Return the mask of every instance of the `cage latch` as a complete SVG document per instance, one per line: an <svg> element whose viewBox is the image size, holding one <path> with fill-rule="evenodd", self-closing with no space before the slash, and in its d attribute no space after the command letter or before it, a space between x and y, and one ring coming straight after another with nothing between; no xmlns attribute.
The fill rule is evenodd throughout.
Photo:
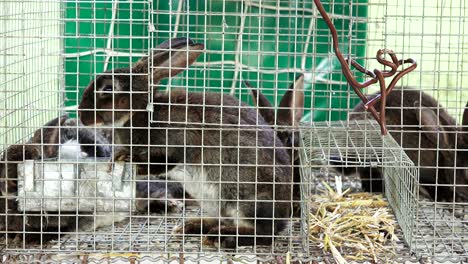
<svg viewBox="0 0 468 264"><path fill-rule="evenodd" d="M154 107L153 104L149 103L146 108L147 111L149 112L153 112L154 111Z"/></svg>

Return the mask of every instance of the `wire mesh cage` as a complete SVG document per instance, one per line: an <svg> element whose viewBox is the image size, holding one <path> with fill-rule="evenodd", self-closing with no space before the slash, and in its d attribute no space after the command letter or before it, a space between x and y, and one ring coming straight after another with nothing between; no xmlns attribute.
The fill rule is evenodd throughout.
<svg viewBox="0 0 468 264"><path fill-rule="evenodd" d="M397 142L389 135L382 137L377 122L370 120L355 120L348 122L337 121L333 122L318 122L305 125L306 129L302 131L303 144L301 161L303 165L301 173L306 177L313 187L312 192L323 192L325 188L322 181L328 181L331 185L335 183L334 176L341 173L347 175L344 186L351 188L378 191L378 188L384 188L386 196L395 214L404 237L412 251L419 256L432 256L436 259L447 259L458 261L466 257L467 243L466 209L462 203L443 204L432 201L424 191L425 185L420 183L419 171ZM350 170L355 172L362 179L356 179L356 175L348 175ZM386 184L381 185L384 178ZM370 173L374 169L374 174Z"/></svg>
<svg viewBox="0 0 468 264"><path fill-rule="evenodd" d="M317 202L328 192L349 187L355 192L384 193L383 204L389 213L391 229L400 242L388 244L388 255L362 254L362 249L346 250L344 244L337 249L347 260L400 261L419 261L423 258L464 261L468 258L467 179L466 137L468 114L463 115L468 90L464 64L465 3L461 1L428 2L371 0L344 1L340 0L322 1L337 31L339 47L346 56L369 69L376 66L373 58L376 50L385 47L405 58L415 58L419 63L416 71L399 80L400 87L387 95L386 110L389 135L381 136L378 124L361 115L367 108L350 88L332 49L332 37L313 1L240 0L194 1L47 0L43 1L3 1L0 5L0 136L2 155L0 166L0 249L3 261L83 262L128 260L155 261L310 261L341 258L326 243L311 236L316 230L311 221L318 215ZM370 78L364 72L352 71L359 82ZM377 232L387 242L386 230ZM364 91L372 98L373 89Z"/></svg>
<svg viewBox="0 0 468 264"><path fill-rule="evenodd" d="M433 186L438 183L423 184L419 175L420 170L415 167L413 162L390 134L384 137L380 136L380 128L375 121L367 120L353 120L348 123L340 121L330 122L318 122L306 125L302 133L304 150L301 159L303 166L301 171L314 188L311 192L324 192L323 180L335 184L334 176L342 174L347 175L344 186L351 188L378 191L384 189L387 198L398 220L398 224L409 247L418 256L431 256L436 259L449 259L458 261L466 256L466 239L467 235L466 214L466 206L461 202L443 203L434 201L427 192L426 185ZM350 170L356 174L350 176Z"/></svg>

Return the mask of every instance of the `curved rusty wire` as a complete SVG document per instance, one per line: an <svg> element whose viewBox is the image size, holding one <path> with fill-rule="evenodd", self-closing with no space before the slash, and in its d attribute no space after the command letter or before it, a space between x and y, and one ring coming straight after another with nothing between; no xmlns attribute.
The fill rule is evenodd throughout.
<svg viewBox="0 0 468 264"><path fill-rule="evenodd" d="M336 29L327 14L320 0L314 0L316 6L331 32L333 43L333 48L338 59L341 65L343 74L359 98L363 101L365 109L369 111L379 124L381 128L382 135L386 135L387 133L385 118L385 108L387 95L392 91L399 79L416 68L417 64L414 59L399 60L393 51L388 49L381 49L377 51L376 58L379 63L391 69L381 71L377 69L370 71L366 69L356 61L351 59L350 61L344 58L338 46L338 37ZM360 90L378 82L379 82L380 90L380 94L369 100ZM350 65L360 72L371 78L361 83L356 80L350 68ZM381 100L380 111L380 116L374 108L375 103L379 100ZM387 87L384 79L395 75L395 76ZM404 64L411 64L410 66L398 72L398 68ZM391 61L385 59L385 55L390 55Z"/></svg>

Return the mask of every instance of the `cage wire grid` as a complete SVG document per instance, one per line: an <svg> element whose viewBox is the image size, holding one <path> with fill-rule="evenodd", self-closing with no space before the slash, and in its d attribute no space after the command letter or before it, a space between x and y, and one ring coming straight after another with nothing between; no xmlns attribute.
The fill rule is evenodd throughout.
<svg viewBox="0 0 468 264"><path fill-rule="evenodd" d="M397 142L389 135L381 137L379 124L372 120L354 120L348 122L338 121L309 123L302 131L302 149L301 153L302 173L312 188L309 192L316 193L326 192L324 181L335 187L335 177L341 174L342 167L330 162L339 159L348 166L357 169L365 167L383 168L383 176L385 180L385 193L398 221L399 234L406 242L400 244L403 240L396 244L396 254L410 259L411 255L426 258L431 255L433 261L464 261L468 244L466 240L468 228L466 224L466 209L459 205L457 213L454 204L439 204L419 196L419 172ZM349 188L358 190L362 188L360 180L355 179L356 175L344 176L343 183L343 189ZM409 247L413 251L407 251Z"/></svg>
<svg viewBox="0 0 468 264"><path fill-rule="evenodd" d="M314 6L306 1L283 4L278 1L220 1L221 12L214 12L215 2L183 1L134 1L138 6L115 0L108 3L104 1L46 1L42 3L5 1L0 23L4 28L0 53L2 57L1 128L3 149L14 143L27 141L30 136L47 121L66 111L74 116L82 92L92 78L104 71L130 65L167 38L188 36L206 47L205 54L185 72L167 81L169 90L179 87L185 90L203 92L218 91L237 96L244 101L251 102L249 91L241 82L246 79L256 82L274 105L278 105L282 94L293 80L288 73L305 73L306 100L317 104L306 105L305 121L334 120L352 106L355 98L346 90L335 89L340 85L346 88L346 80L341 76L330 50L323 52L317 48L320 44L330 46L330 37L317 27L320 19ZM303 161L309 155L319 155L321 164L311 165L307 162L302 167L304 182L301 193L302 216L293 220L275 243L275 247L239 248L233 253L241 255L232 258L241 261L273 261L275 254L283 255L289 252L296 258L306 260L331 258L310 244L307 238L308 200L311 194L320 192L320 178L329 181L331 173L319 166L326 165L331 149L343 151L335 154L346 159L350 164L357 159L356 167L384 167L386 194L394 210L402 230L399 234L419 256L436 255L436 259L459 260L467 256L467 221L444 209L443 204L418 200L418 173L406 155L389 139L366 135L369 145L359 146L352 141L372 131L367 125L359 130L338 130L319 123L302 123L301 128L302 138L306 140L301 152ZM373 62L352 48L366 46L367 54L384 46L395 47L403 56L419 54L422 60L420 75L412 80L411 76L401 81L424 89L427 75L439 86L448 81L444 74L455 77L456 81L450 89L429 91L437 98L443 98L447 94L455 94L457 99L441 101L453 115L461 116L460 105L466 100L462 67L463 55L458 57L453 66L443 59L442 45L430 52L418 51L410 38L414 29L410 22L421 22L420 46L426 46L424 20L451 21L442 4L415 4L404 1L389 4L385 1L353 2L347 6L338 1L330 1L329 15L336 22L342 20L341 38L347 41L342 48L371 66ZM184 252L186 260L193 261L231 258L230 254L203 245L201 237L175 238L171 231L181 220L201 213L197 206L186 206L179 213L168 213L170 205L165 204L163 215L140 214L127 210L128 221L112 223L102 228L97 228L97 215L107 217L106 213L94 212L79 215L88 217L95 226L89 231L36 231L41 237L39 246L31 247L21 242L21 247L3 247L12 257L17 249L26 259L29 252L59 253L48 260L64 261L62 253L77 251L88 254L103 252L116 252L112 260L127 259L125 252L145 252L150 260L168 259L172 256L150 256L150 252ZM293 34L287 35L298 48L279 49L282 44L280 20L286 14L294 22ZM382 14L383 18L351 16L339 12L363 6ZM393 260L415 260L403 240L397 246L398 255ZM449 42L449 54L462 53L463 37ZM136 35L136 30L130 28L127 35L118 33L126 22L131 26L142 25L144 29ZM362 43L356 35L363 29L355 25L368 23L366 43ZM403 28L399 28L399 16L389 7L401 5L404 11ZM463 2L449 1L449 10L460 9L460 19L465 11ZM416 8L437 10L438 15L434 17L417 14ZM318 136L326 134L318 146L307 145L307 139ZM277 47L265 52L259 44L256 50L251 40ZM89 164L75 165L81 168L96 169L101 161L95 160ZM213 25L208 18L203 19L207 14L220 17L220 25ZM448 34L451 38L464 35L463 25L459 18L458 33ZM444 43L442 26L436 26L436 34L439 43ZM359 179L346 178L351 187L360 189ZM43 243L42 240L48 233L56 237L54 243ZM77 227L81 224L76 213L69 216ZM150 100L154 98L155 85L149 80L151 91L148 96ZM276 31L272 37L258 33L267 29ZM66 213L58 211L59 221L67 222ZM40 221L46 222L49 214L42 209ZM110 256L88 255L97 262ZM128 48L119 46L119 41L130 39ZM36 163L43 168L51 161L43 159ZM250 25L254 16L261 20L256 27ZM127 18L118 12L124 8L131 14ZM64 17L64 12L75 12L75 18ZM80 13L92 12L91 18L81 18ZM67 166L67 160L59 161L60 170ZM120 213L111 209L112 218L118 219ZM101 198L95 193L87 199L96 201ZM148 70L158 69L151 59ZM276 20L274 27L269 28L268 19ZM238 110L251 108L239 102ZM258 123L251 126L240 126L244 130L253 129ZM280 65L280 57L285 57L288 63ZM320 148L320 153L307 152L316 147ZM160 22L164 16L170 16L166 24ZM104 34L100 35L98 28L104 25ZM92 30L86 31L83 23L91 26ZM172 183L165 178L165 189ZM34 142L44 150L46 144ZM113 80L117 79L118 72L112 72ZM401 43L397 43L399 35L405 40ZM106 179L112 186L120 184ZM80 131L75 124L71 130ZM238 10L231 10L233 2ZM59 128L59 136L66 132ZM428 68L432 61L435 69ZM273 61L267 59L268 55L274 57ZM74 27L70 34L67 27ZM447 209L456 205L446 204ZM203 27L196 26L202 20ZM224 130L236 130L235 126ZM134 253L139 257L146 258L139 253ZM77 37L84 39L75 43ZM194 125L185 120L183 124ZM219 41L219 46L210 44ZM331 98L340 98L339 103ZM440 70L447 65L447 71Z"/></svg>

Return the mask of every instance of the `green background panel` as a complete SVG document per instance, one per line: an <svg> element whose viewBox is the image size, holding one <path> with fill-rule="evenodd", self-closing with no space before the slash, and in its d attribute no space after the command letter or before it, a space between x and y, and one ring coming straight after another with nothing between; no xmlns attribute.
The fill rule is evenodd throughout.
<svg viewBox="0 0 468 264"><path fill-rule="evenodd" d="M72 54L107 48L112 18L112 7L116 7L111 49L116 52L135 53L131 56L114 56L108 59L108 69L128 66L139 58L138 54L147 54L149 48L154 47L172 36L176 19L176 14L179 1L120 1L116 4L110 0L94 3L78 2L67 2L65 10L65 53ZM306 3L290 1L279 1L279 7L298 9L281 11L249 6L242 34L241 63L255 68L270 69L300 68L313 8L312 1ZM203 1L189 0L184 3L177 36L188 36L196 41L205 44L207 52L199 58L199 62L213 62L234 60L243 12L246 7L241 1ZM306 109L313 109L314 113L308 113L310 118L315 121L345 119L348 108L357 102L356 97L349 89L347 85L331 85L307 80L306 85ZM66 105L76 105L82 92L95 75L104 71L106 54L102 51L82 56L68 57L65 62L67 100ZM184 73L191 78L172 78L172 85L190 87L192 91L203 90L227 93L231 91L234 69L232 65L217 65L202 69L194 67ZM269 74L243 69L239 73L235 86L236 96L252 104L248 88L239 80L249 80L251 84L262 89L263 93L275 104L296 77L294 73ZM366 23L353 21L351 35L349 36L350 20L334 18L334 24L338 31L340 43L346 47L343 52L350 52L362 64L365 53ZM325 22L320 18L316 20L306 58L306 70L311 73L323 60L328 58L331 51L331 37ZM336 0L333 7L333 14L367 18L366 0L355 1L351 9L348 1ZM346 82L336 59L326 63L329 72L323 75L324 79L342 82ZM262 1L262 4L276 6L278 2ZM154 26L155 32L148 31L150 21ZM325 10L330 11L330 6L324 1Z"/></svg>

